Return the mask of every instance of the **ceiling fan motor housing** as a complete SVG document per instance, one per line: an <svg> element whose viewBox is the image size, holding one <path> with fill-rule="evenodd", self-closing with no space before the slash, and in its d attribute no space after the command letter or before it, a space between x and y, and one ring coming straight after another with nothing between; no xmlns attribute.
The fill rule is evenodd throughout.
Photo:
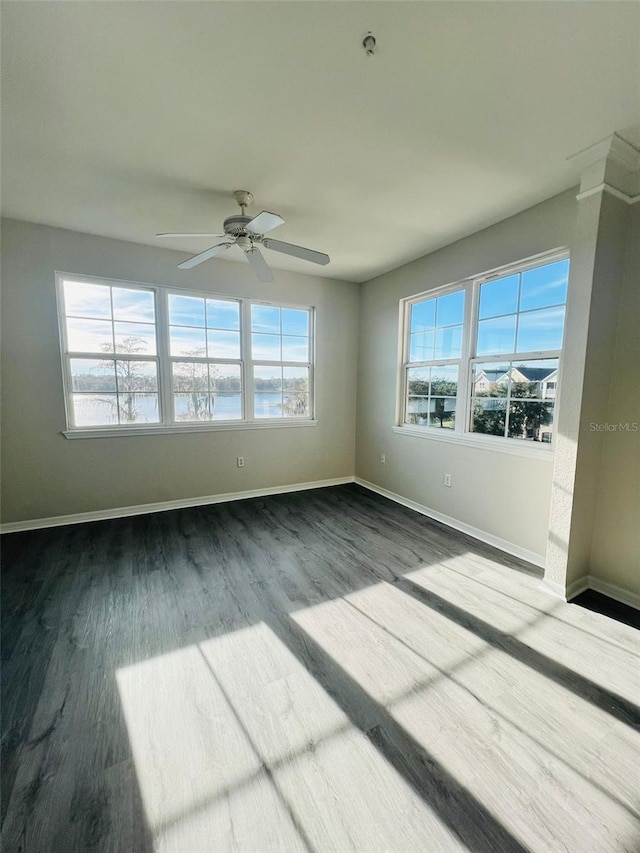
<svg viewBox="0 0 640 853"><path fill-rule="evenodd" d="M223 228L225 233L226 234L234 238L242 235L246 233L246 226L252 219L252 217L241 215L234 215L224 220Z"/></svg>

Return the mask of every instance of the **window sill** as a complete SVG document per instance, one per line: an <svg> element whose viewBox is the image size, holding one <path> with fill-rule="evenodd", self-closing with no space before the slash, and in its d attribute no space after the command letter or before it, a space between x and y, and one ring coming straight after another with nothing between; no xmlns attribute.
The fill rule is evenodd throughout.
<svg viewBox="0 0 640 853"><path fill-rule="evenodd" d="M145 426L125 427L110 427L86 429L82 428L61 431L66 439L106 438L128 436L140 436L211 432L235 430L268 429L310 427L316 426L319 422L314 419L301 419L299 420L266 420L262 422L233 422L198 424Z"/></svg>
<svg viewBox="0 0 640 853"><path fill-rule="evenodd" d="M427 431L428 428L422 429L409 426L393 426L392 431L400 435L405 435L463 446L488 451L528 457L546 461L552 462L554 457L552 447L548 445L541 447L539 443L522 442L515 439L488 438L484 439L470 434L463 434L455 433L443 434L439 431Z"/></svg>

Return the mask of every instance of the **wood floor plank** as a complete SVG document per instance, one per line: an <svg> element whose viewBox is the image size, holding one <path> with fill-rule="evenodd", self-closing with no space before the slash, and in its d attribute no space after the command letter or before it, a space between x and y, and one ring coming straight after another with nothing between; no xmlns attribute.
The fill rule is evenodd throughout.
<svg viewBox="0 0 640 853"><path fill-rule="evenodd" d="M3 552L3 690L2 843L6 853L257 851L426 851L436 853L637 853L640 843L640 740L637 729L640 677L638 633L632 627L558 601L541 591L537 569L363 489L351 485L5 536Z"/></svg>

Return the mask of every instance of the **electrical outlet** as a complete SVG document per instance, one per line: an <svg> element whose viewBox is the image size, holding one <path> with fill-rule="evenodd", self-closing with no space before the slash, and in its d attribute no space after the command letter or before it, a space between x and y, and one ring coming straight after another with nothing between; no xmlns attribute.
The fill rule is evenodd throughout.
<svg viewBox="0 0 640 853"><path fill-rule="evenodd" d="M380 461L382 464L386 464L386 454L381 454L380 457Z"/></svg>
<svg viewBox="0 0 640 853"><path fill-rule="evenodd" d="M443 486L451 488L452 486L452 478L451 474L447 473L443 473Z"/></svg>
<svg viewBox="0 0 640 853"><path fill-rule="evenodd" d="M245 461L244 457L238 456L237 459L237 468L241 468L245 467Z"/></svg>

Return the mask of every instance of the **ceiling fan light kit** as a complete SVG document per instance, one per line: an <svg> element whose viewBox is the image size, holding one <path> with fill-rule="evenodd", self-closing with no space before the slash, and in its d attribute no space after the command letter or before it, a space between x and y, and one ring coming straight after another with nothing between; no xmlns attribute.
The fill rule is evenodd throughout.
<svg viewBox="0 0 640 853"><path fill-rule="evenodd" d="M245 209L253 202L253 195L247 190L236 190L233 195L241 210L241 215L233 215L223 220L223 234L201 233L160 233L155 236L160 238L171 237L211 237L226 238L227 242L220 243L186 260L177 266L181 269L189 269L222 253L235 244L244 252L258 279L262 282L272 282L274 277L258 246L322 265L328 264L330 259L327 254L269 238L265 238L265 234L285 223L284 219L277 214L267 211L262 211L254 217L245 215Z"/></svg>

